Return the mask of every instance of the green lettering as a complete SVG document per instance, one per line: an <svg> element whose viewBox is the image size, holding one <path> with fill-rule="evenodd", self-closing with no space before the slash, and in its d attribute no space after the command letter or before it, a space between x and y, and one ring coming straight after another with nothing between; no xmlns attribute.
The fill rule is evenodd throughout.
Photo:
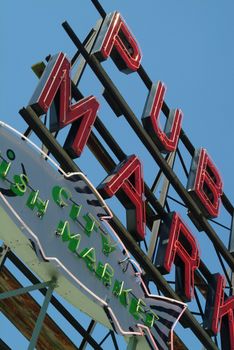
<svg viewBox="0 0 234 350"><path fill-rule="evenodd" d="M136 299L134 296L131 300L131 302L130 306L129 311L134 317L137 321L140 318L142 318L142 314L145 314L145 309L144 311L143 306L146 306L145 302L141 299Z"/></svg>
<svg viewBox="0 0 234 350"><path fill-rule="evenodd" d="M126 306L129 305L129 293L130 293L132 289L124 289L124 281L121 281L115 280L114 286L112 292L115 296L119 297L119 299L122 305Z"/></svg>
<svg viewBox="0 0 234 350"><path fill-rule="evenodd" d="M89 237L94 229L97 233L97 230L100 225L100 223L91 215L93 214L88 213L83 216L83 217L86 222L85 229L86 234L87 234Z"/></svg>
<svg viewBox="0 0 234 350"><path fill-rule="evenodd" d="M116 245L118 244L111 242L109 235L105 236L104 234L101 234L102 242L102 252L107 256L109 256L110 253L116 250Z"/></svg>
<svg viewBox="0 0 234 350"><path fill-rule="evenodd" d="M61 207L68 206L67 202L64 201L64 199L68 200L72 197L70 192L66 189L62 187L58 186L54 186L52 190L52 197L55 202L56 203Z"/></svg>
<svg viewBox="0 0 234 350"><path fill-rule="evenodd" d="M72 252L77 253L77 250L79 246L81 238L81 235L79 234L75 234L77 235L72 236L70 240L69 239L68 249Z"/></svg>
<svg viewBox="0 0 234 350"><path fill-rule="evenodd" d="M76 221L80 213L82 206L83 205L78 206L78 205L73 204L69 214L70 218L75 221L75 219Z"/></svg>
<svg viewBox="0 0 234 350"><path fill-rule="evenodd" d="M95 264L96 262L96 258L95 249L93 248L86 248L80 252L79 255L86 263L87 267L92 271L94 271L96 268Z"/></svg>
<svg viewBox="0 0 234 350"><path fill-rule="evenodd" d="M10 169L12 163L10 162L8 162L4 160L3 159L0 165L0 176L2 179L6 179L5 178L7 175Z"/></svg>
<svg viewBox="0 0 234 350"><path fill-rule="evenodd" d="M96 274L103 282L106 287L111 286L112 282L112 279L114 275L114 270L107 262L104 266L100 261L96 270Z"/></svg>
<svg viewBox="0 0 234 350"><path fill-rule="evenodd" d="M70 226L68 221L60 221L57 228L56 233L62 237L62 241L69 241L68 248L71 252L77 252L77 250L79 246L81 238L80 234L77 234L71 235Z"/></svg>
<svg viewBox="0 0 234 350"><path fill-rule="evenodd" d="M120 296L123 290L124 282L125 281L121 281L121 282L117 280L115 280L114 286L112 292L115 296Z"/></svg>
<svg viewBox="0 0 234 350"><path fill-rule="evenodd" d="M43 200L39 198L39 190L35 191L32 191L29 196L26 204L32 211L35 207L38 209L37 214L40 217L42 217L45 213L47 209L49 201L50 200L43 201Z"/></svg>
<svg viewBox="0 0 234 350"><path fill-rule="evenodd" d="M25 174L22 174L18 175L14 175L13 180L14 180L14 184L12 184L10 188L12 192L13 192L18 196L23 196L27 189L28 178Z"/></svg>
<svg viewBox="0 0 234 350"><path fill-rule="evenodd" d="M63 241L67 241L71 238L70 227L69 222L67 221L63 221L61 220L58 225L56 232L56 234L60 235L61 236Z"/></svg>
<svg viewBox="0 0 234 350"><path fill-rule="evenodd" d="M147 312L145 317L144 324L150 328L152 328L154 324L155 321L159 319L159 318L154 312L150 310L150 311Z"/></svg>

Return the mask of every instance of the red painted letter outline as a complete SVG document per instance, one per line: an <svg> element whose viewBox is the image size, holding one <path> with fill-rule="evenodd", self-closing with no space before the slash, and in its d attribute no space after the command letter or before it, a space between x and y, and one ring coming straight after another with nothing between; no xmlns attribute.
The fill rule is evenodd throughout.
<svg viewBox="0 0 234 350"><path fill-rule="evenodd" d="M144 191L144 182L143 180L141 164L138 158L134 155L132 155L118 165L112 173L106 177L103 181L98 187L100 194L105 198L109 198L113 196L118 190L123 190L125 196L125 200L127 212L127 228L129 232L133 234L137 241L143 240L145 236L145 212Z"/></svg>
<svg viewBox="0 0 234 350"><path fill-rule="evenodd" d="M163 274L171 272L172 264L175 263L177 269L176 278L176 292L182 297L183 301L189 301L192 299L194 290L194 271L198 268L200 260L199 253L196 241L193 235L177 213L169 213L167 219L165 220L160 228L160 239L156 259L156 265Z"/></svg>
<svg viewBox="0 0 234 350"><path fill-rule="evenodd" d="M211 159L208 155L205 149L201 149L196 151L193 159L190 171L187 188L190 193L200 207L206 217L211 218L216 218L219 214L220 196L221 198L223 185L221 177L217 169Z"/></svg>
<svg viewBox="0 0 234 350"><path fill-rule="evenodd" d="M71 130L65 143L65 148L71 156L74 158L81 155L83 149L86 144L91 131L92 126L95 120L97 111L99 107L99 103L93 95L82 99L76 103L71 104L71 86L70 71L71 67L69 61L62 52L51 57L48 63L36 89L29 103L29 104L37 113L39 115L45 114L51 106L53 101L57 98L58 115L58 119L52 127L57 130L62 128L69 124L73 124Z"/></svg>
<svg viewBox="0 0 234 350"><path fill-rule="evenodd" d="M102 26L101 30L96 43L92 52L100 61L106 60L110 55L121 72L130 73L135 71L139 68L141 61L141 53L138 45L133 35L130 31L126 24L118 12L114 12L107 15Z"/></svg>
<svg viewBox="0 0 234 350"><path fill-rule="evenodd" d="M151 89L148 96L143 113L142 119L143 125L146 130L158 147L162 152L167 153L174 151L177 147L179 139L181 129L182 119L183 115L181 109L170 110L169 116L166 122L164 130L161 129L159 122L159 118L166 91L166 87L161 81L156 84L152 85Z"/></svg>
<svg viewBox="0 0 234 350"><path fill-rule="evenodd" d="M222 349L234 349L234 296L225 299L224 291L225 285L225 277L219 274L213 274L213 281L209 282L209 287L205 312L204 327L214 335L218 333L220 327L221 333L221 337Z"/></svg>

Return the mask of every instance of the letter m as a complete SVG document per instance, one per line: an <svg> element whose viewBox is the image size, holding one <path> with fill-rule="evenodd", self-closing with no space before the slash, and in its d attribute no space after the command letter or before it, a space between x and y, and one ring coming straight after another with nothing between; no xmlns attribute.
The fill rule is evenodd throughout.
<svg viewBox="0 0 234 350"><path fill-rule="evenodd" d="M71 104L71 80L70 75L71 65L65 54L61 52L51 57L41 77L37 87L28 105L34 109L38 116L45 114L49 109L55 100L56 113L57 115L56 121L53 120L53 131L58 130L69 124L73 124L65 142L65 148L71 157L75 158L81 154L90 134L92 126L94 123L99 104L95 97L91 96L84 98L73 104Z"/></svg>

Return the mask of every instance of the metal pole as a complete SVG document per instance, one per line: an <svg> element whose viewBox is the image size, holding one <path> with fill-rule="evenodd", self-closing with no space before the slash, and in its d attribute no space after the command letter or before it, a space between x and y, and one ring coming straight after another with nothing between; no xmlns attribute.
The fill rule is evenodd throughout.
<svg viewBox="0 0 234 350"><path fill-rule="evenodd" d="M3 267L9 251L10 251L10 248L4 244L2 244L2 246L0 248L0 270Z"/></svg>
<svg viewBox="0 0 234 350"><path fill-rule="evenodd" d="M155 220L153 224L153 225L151 233L151 238L149 246L147 256L152 260L156 246L160 224L161 220ZM165 205L166 200L168 191L170 184L169 180L164 175L161 176L165 178L164 179L160 195L159 200L159 202L163 208ZM171 153L168 159L168 165L172 167L174 167L173 166L176 153L175 151ZM156 188L151 191L154 192L154 191Z"/></svg>
<svg viewBox="0 0 234 350"><path fill-rule="evenodd" d="M178 297L161 275L152 262L143 252L132 237L117 218L114 215L111 224L120 237L124 244L126 244L133 255L148 274L153 277L153 279L165 295L178 300ZM64 171L73 171L75 172L80 170L67 154L62 147L52 136L48 130L30 107L26 109L24 108L20 110L20 114L41 140L48 147L55 158L61 165ZM218 350L218 349L204 329L199 324L190 312L186 310L183 316L183 320L187 325L191 327L194 333L200 340L203 344L213 350ZM162 212L163 208L161 208Z"/></svg>
<svg viewBox="0 0 234 350"><path fill-rule="evenodd" d="M199 207L191 197L165 160L151 138L143 128L137 118L107 74L96 57L90 56L68 23L64 22L62 25L65 30L73 42L87 61L89 65L96 75L104 87L115 100L121 109L122 112L128 122L157 163L162 168L163 172L191 212L201 225L201 226L213 243L219 250L231 268L234 269L234 259L205 217L203 216Z"/></svg>
<svg viewBox="0 0 234 350"><path fill-rule="evenodd" d="M234 214L233 212L231 227L231 231L229 241L229 250L233 257L234 255ZM231 268L230 274L231 282L231 288L230 295L234 295L234 272Z"/></svg>
<svg viewBox="0 0 234 350"><path fill-rule="evenodd" d="M46 293L46 295L42 306L38 317L35 325L31 340L29 345L28 350L34 350L41 330L44 319L45 318L48 307L49 304L51 299L54 288L55 288L56 282L55 280L52 280L50 283Z"/></svg>
<svg viewBox="0 0 234 350"><path fill-rule="evenodd" d="M90 323L89 327L87 329L87 335L91 335L93 332L96 325L97 324L95 320L92 320ZM86 336L84 336L79 348L79 350L85 350L87 346L87 341Z"/></svg>
<svg viewBox="0 0 234 350"><path fill-rule="evenodd" d="M8 291L0 294L0 300L2 300L8 298L13 297L30 292L35 290L44 288L51 284L50 280L49 282L39 283L31 286L19 288L19 289Z"/></svg>

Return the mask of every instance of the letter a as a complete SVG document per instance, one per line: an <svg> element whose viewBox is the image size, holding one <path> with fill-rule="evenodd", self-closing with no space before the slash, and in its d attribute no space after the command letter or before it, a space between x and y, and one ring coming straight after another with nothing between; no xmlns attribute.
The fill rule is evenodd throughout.
<svg viewBox="0 0 234 350"><path fill-rule="evenodd" d="M116 167L113 172L109 175L103 181L98 187L100 194L105 198L109 198L113 196L118 190L123 190L125 196L125 200L127 212L127 227L130 233L134 235L135 239L139 241L144 239L145 235L145 203L143 198L144 196L144 184L142 174L141 164L138 158L134 155L130 156Z"/></svg>

